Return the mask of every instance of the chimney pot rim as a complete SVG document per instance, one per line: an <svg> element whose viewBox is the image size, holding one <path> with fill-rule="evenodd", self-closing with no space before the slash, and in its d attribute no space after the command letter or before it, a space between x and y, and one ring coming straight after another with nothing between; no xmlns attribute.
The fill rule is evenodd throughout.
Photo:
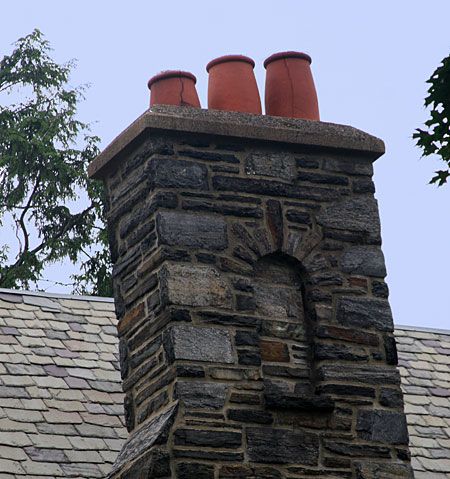
<svg viewBox="0 0 450 479"><path fill-rule="evenodd" d="M249 57L244 55L233 54L231 55L226 55L218 57L212 60L208 63L206 67L206 70L209 74L209 70L214 66L218 64L228 62L235 61L239 61L249 63L253 68L255 67L255 63L253 59Z"/></svg>
<svg viewBox="0 0 450 479"><path fill-rule="evenodd" d="M267 58L264 62L264 68L267 68L268 65L274 61L286 58L296 58L306 60L311 64L312 62L312 58L307 54L303 52L293 51L287 51L283 52L280 52L273 54Z"/></svg>
<svg viewBox="0 0 450 479"><path fill-rule="evenodd" d="M163 79L175 77L182 77L191 79L194 81L194 85L197 81L197 78L190 72L178 70L164 70L150 78L147 85L150 90L153 84Z"/></svg>

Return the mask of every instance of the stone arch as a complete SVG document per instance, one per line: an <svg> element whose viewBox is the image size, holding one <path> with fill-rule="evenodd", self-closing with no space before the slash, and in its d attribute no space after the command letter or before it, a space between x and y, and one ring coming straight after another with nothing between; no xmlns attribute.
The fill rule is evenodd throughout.
<svg viewBox="0 0 450 479"><path fill-rule="evenodd" d="M269 387L283 383L283 389L287 385L292 392L296 391L303 396L310 396L313 392L314 377L312 356L313 340L313 331L310 314L308 310L306 292L307 282L306 273L301 264L294 258L283 253L275 252L260 258L254 265L254 274L253 283L256 313L262 320L260 336L260 346L263 376Z"/></svg>
<svg viewBox="0 0 450 479"><path fill-rule="evenodd" d="M261 320L260 340L261 368L266 406L272 409L310 409L333 410L334 404L329 398L318 395L316 389L316 376L314 356L315 340L315 317L314 302L310 296L310 280L308 271L298 259L279 250L260 257L254 264L252 282L254 291L255 313ZM319 254L312 251L305 259L309 262Z"/></svg>
<svg viewBox="0 0 450 479"><path fill-rule="evenodd" d="M283 228L271 228L265 221L256 223L234 223L231 228L234 248L233 255L248 265L250 270L246 273L254 285L255 313L263 319L260 333L262 348L262 363L261 367L265 383L266 404L283 405L287 408L305 408L332 409L333 406L329 399L316 395L316 381L314 353L316 322L316 308L317 296L314 296L311 278L319 272L323 272L329 268L328 263L321 250L323 238L322 228L314 222L308 229L292 229L282 232ZM297 318L294 314L291 320L285 321L287 330L291 327L292 336L288 330L285 338L277 337L273 330L268 332L267 325L273 323L269 318L277 311L258 306L258 295L262 298L261 303L270 296L274 298L274 291L282 290L282 283L274 281L264 290L260 284L258 292L258 282L265 281L260 277L276 264L283 265L284 273L295 284L293 289L298 289L297 302ZM281 344L272 344L273 348L278 348L279 358L286 357L289 361L278 361L279 378L275 381L270 371L274 371L274 364L266 365L264 349L266 340L281 343L290 343L289 355L286 355L286 348ZM305 330L303 335L295 336L298 325L303 324ZM298 342L298 357L293 357L293 342ZM300 373L303 366L309 369L309 375ZM303 359L300 352L303 348ZM297 280L292 277L297 275Z"/></svg>
<svg viewBox="0 0 450 479"><path fill-rule="evenodd" d="M322 228L317 223L304 230L291 230L279 237L280 233L275 234L269 226L264 222L253 224L244 224L240 222L234 222L231 227L233 250L233 256L242 260L252 265L261 258L275 253L283 254L299 262L304 271L308 274L310 273L309 269L310 259L317 255L323 238Z"/></svg>

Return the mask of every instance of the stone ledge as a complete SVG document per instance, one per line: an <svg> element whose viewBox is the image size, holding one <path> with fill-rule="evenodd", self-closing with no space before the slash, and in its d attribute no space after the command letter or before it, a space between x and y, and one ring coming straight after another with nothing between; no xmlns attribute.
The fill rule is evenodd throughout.
<svg viewBox="0 0 450 479"><path fill-rule="evenodd" d="M148 131L154 130L212 135L252 140L259 140L305 146L311 148L316 148L320 147L325 149L359 153L375 161L386 151L382 140L350 126L314 121L222 111L158 105L146 111L106 147L89 166L89 175L94 178L102 178L107 170L124 149Z"/></svg>

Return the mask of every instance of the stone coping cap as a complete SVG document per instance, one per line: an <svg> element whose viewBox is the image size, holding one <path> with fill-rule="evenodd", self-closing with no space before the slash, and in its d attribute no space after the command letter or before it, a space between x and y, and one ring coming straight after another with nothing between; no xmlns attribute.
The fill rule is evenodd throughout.
<svg viewBox="0 0 450 479"><path fill-rule="evenodd" d="M148 131L155 130L221 136L253 140L258 140L297 145L313 148L325 148L329 150L335 150L358 153L375 160L385 152L384 142L380 139L350 126L324 122L223 111L163 105L155 105L145 112L111 142L91 163L88 170L90 178L102 178L114 160L128 145Z"/></svg>

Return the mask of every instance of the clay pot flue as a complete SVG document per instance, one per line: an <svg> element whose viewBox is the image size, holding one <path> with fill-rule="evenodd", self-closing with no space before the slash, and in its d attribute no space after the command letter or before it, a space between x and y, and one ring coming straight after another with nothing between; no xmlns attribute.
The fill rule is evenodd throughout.
<svg viewBox="0 0 450 479"><path fill-rule="evenodd" d="M196 82L196 78L192 73L183 71L164 71L152 77L148 82L148 87L151 91L150 106L158 104L195 107L200 108L200 101L195 86Z"/></svg>
<svg viewBox="0 0 450 479"><path fill-rule="evenodd" d="M255 65L254 61L248 57L240 55L227 55L215 59L208 63L206 69L209 74L208 91L208 108L212 109L251 113L258 114L262 113L260 96L253 69Z"/></svg>
<svg viewBox="0 0 450 479"><path fill-rule="evenodd" d="M266 69L265 102L266 115L268 115L315 120L320 120L317 95L310 67L311 61L311 57L305 53L290 51L273 54L263 62Z"/></svg>

